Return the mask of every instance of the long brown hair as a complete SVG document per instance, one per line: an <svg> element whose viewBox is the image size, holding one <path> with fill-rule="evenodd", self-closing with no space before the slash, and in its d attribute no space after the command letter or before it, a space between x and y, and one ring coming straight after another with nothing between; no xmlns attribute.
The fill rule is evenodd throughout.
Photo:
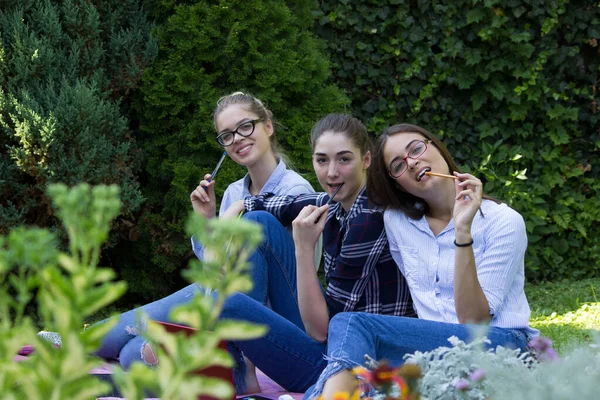
<svg viewBox="0 0 600 400"><path fill-rule="evenodd" d="M445 146L438 137L432 134L423 128L415 125L407 124L397 124L386 129L378 138L374 146L372 153L372 161L369 169L367 178L368 196L371 203L384 208L399 209L411 218L416 219L422 218L429 210L429 206L422 198L413 195L407 192L389 175L384 158L384 148L388 138L394 135L404 133L416 133L431 141L430 145L432 145L437 148L445 161L448 167L447 173L451 174L455 171L462 172ZM497 200L483 194L483 198L497 201Z"/></svg>

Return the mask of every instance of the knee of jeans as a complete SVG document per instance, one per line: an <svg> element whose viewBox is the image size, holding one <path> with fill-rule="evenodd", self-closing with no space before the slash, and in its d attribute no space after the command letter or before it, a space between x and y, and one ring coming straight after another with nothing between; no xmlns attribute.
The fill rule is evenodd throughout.
<svg viewBox="0 0 600 400"><path fill-rule="evenodd" d="M363 335L368 334L365 329L365 325L364 324L366 313L358 312L342 312L335 315L330 321L328 332L330 333L329 338L331 342L332 335L346 334L347 332L351 332L355 338L358 334Z"/></svg>
<svg viewBox="0 0 600 400"><path fill-rule="evenodd" d="M261 225L263 232L264 236L274 235L278 235L284 230L283 226L279 220L275 216L270 213L265 211L260 210L258 211L252 211L245 214L241 217L249 221L255 222Z"/></svg>
<svg viewBox="0 0 600 400"><path fill-rule="evenodd" d="M221 311L221 318L230 319L240 319L244 313L248 311L249 307L253 307L247 303L249 303L247 295L242 293L237 292L226 298L224 302L223 307Z"/></svg>
<svg viewBox="0 0 600 400"><path fill-rule="evenodd" d="M256 211L251 211L244 214L243 214L242 218L248 220L264 224L270 221L278 221L277 218L267 211L258 210Z"/></svg>
<svg viewBox="0 0 600 400"><path fill-rule="evenodd" d="M344 328L349 324L350 324L353 319L352 317L357 313L349 312L341 312L336 314L335 314L330 321L330 329L331 331L331 327L336 326L339 330L340 328Z"/></svg>
<svg viewBox="0 0 600 400"><path fill-rule="evenodd" d="M149 319L147 315L143 312L139 312L135 318L134 324L125 326L124 329L127 334L132 336L136 336L140 335L147 330L148 321Z"/></svg>
<svg viewBox="0 0 600 400"><path fill-rule="evenodd" d="M153 350L151 346L146 341L142 346L140 353L141 358L143 362L150 366L155 366L158 362L156 355Z"/></svg>
<svg viewBox="0 0 600 400"><path fill-rule="evenodd" d="M138 336L130 341L119 351L119 361L124 370L128 370L133 362L142 362L147 365L153 367L158 364L158 359L151 345L140 336Z"/></svg>

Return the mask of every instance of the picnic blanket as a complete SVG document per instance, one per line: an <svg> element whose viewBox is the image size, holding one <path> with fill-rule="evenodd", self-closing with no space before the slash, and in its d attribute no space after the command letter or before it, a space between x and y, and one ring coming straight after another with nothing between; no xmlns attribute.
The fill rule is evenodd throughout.
<svg viewBox="0 0 600 400"><path fill-rule="evenodd" d="M249 397L253 395L259 395L268 399L277 400L280 396L289 395L295 400L302 400L303 393L297 393L289 392L273 381L261 371L257 369L257 376L259 384L261 388L261 392L239 396L237 398ZM110 374L110 364L106 364L104 367L95 369L90 373L95 374ZM123 398L117 397L100 397L96 400L124 400ZM148 398L145 400L161 400L154 398Z"/></svg>

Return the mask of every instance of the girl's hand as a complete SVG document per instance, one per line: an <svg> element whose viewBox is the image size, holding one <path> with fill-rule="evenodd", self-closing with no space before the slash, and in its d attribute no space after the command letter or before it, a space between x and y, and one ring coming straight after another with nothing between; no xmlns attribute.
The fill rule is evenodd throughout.
<svg viewBox="0 0 600 400"><path fill-rule="evenodd" d="M190 195L190 198L194 211L198 214L202 215L206 218L214 218L216 215L216 202L214 190L214 181L209 181L211 174L206 174L203 179Z"/></svg>
<svg viewBox="0 0 600 400"><path fill-rule="evenodd" d="M327 213L329 209L329 205L324 205L320 207L311 205L304 207L292 223L293 229L293 237L296 248L296 252L303 249L313 251L320 236L323 231L327 218Z"/></svg>
<svg viewBox="0 0 600 400"><path fill-rule="evenodd" d="M245 209L243 200L238 200L234 202L230 205L230 206L223 214L221 218L225 219L226 218L236 218L240 216L240 215Z"/></svg>
<svg viewBox="0 0 600 400"><path fill-rule="evenodd" d="M455 181L456 194L453 214L455 229L460 230L466 230L470 232L471 225L474 218L482 203L482 182L477 178L470 174L454 172L454 175L458 177L459 179Z"/></svg>

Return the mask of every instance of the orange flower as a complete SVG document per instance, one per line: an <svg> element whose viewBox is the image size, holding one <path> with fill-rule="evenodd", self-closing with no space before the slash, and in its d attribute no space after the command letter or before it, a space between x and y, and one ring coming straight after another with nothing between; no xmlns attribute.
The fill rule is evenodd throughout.
<svg viewBox="0 0 600 400"><path fill-rule="evenodd" d="M349 396L350 397L348 392L336 392L333 397L333 400L349 400Z"/></svg>
<svg viewBox="0 0 600 400"><path fill-rule="evenodd" d="M351 396L350 396L348 392L336 392L334 395L333 400L358 400L360 396L360 392L359 390L355 390ZM323 396L319 396L318 400L323 400Z"/></svg>
<svg viewBox="0 0 600 400"><path fill-rule="evenodd" d="M401 397L401 399L405 399L410 393L409 387L405 380L401 377L399 376L395 376L394 381L397 385L400 391Z"/></svg>
<svg viewBox="0 0 600 400"><path fill-rule="evenodd" d="M381 362L379 366L373 371L373 378L371 382L373 385L377 385L388 384L392 382L395 374L393 369L390 365L385 362Z"/></svg>
<svg viewBox="0 0 600 400"><path fill-rule="evenodd" d="M351 370L352 374L358 377L361 377L369 381L372 377L372 372L363 367L356 367Z"/></svg>

